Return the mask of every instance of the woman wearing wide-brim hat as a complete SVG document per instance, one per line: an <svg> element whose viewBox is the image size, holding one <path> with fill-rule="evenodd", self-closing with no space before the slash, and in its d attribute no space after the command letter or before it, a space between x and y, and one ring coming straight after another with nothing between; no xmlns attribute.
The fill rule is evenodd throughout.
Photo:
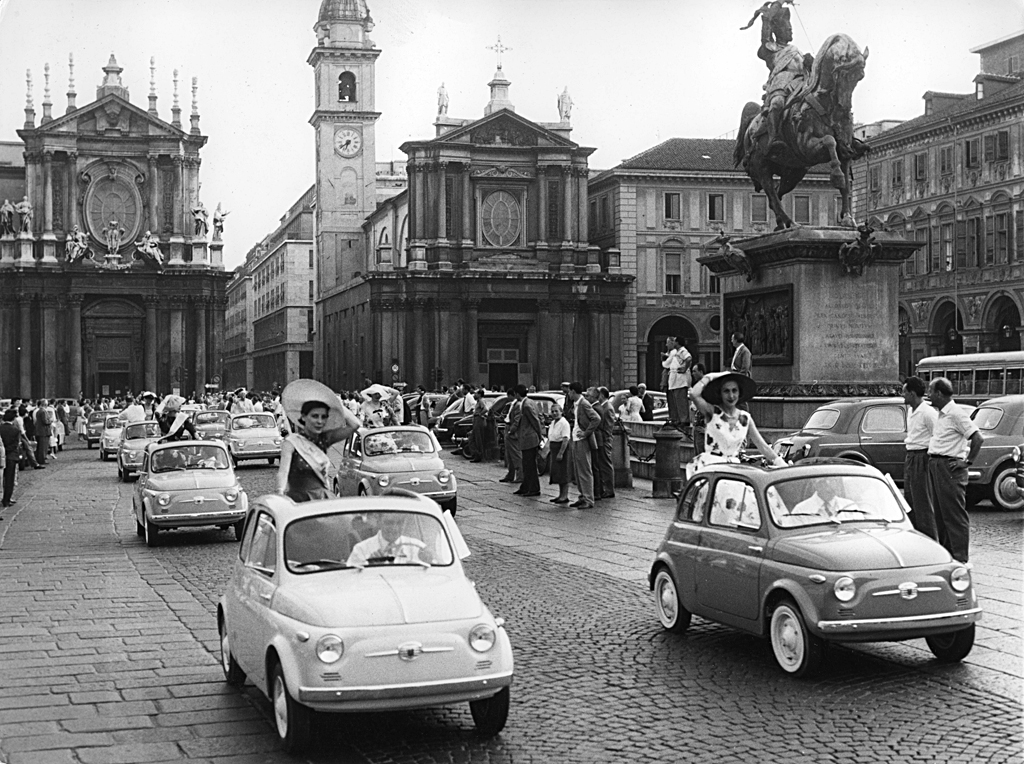
<svg viewBox="0 0 1024 764"><path fill-rule="evenodd" d="M756 381L745 375L733 372L725 372L705 375L688 393L694 404L703 415L706 421L705 440L705 450L687 465L687 478L708 464L738 461L748 438L766 459L777 466L783 466L787 463L777 456L760 434L750 414L739 408L740 404L754 396L757 389Z"/></svg>
<svg viewBox="0 0 1024 764"><path fill-rule="evenodd" d="M288 384L283 391L281 398L285 414L293 424L293 433L286 438L282 444L278 477L278 492L298 502L330 498L331 494L328 485L328 468L330 463L325 451L333 444L348 439L361 425L353 414L342 406L338 397L330 388L314 380L300 379Z"/></svg>

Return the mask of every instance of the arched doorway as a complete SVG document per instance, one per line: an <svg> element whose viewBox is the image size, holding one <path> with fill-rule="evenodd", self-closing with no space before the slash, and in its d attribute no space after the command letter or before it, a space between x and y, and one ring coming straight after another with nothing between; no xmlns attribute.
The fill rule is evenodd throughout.
<svg viewBox="0 0 1024 764"><path fill-rule="evenodd" d="M683 317L674 315L664 317L656 322L648 332L646 358L645 381L649 389L656 390L660 389L662 373L662 354L665 350L665 343L668 336L677 336L693 357L695 363L699 361L699 338L696 330L690 322Z"/></svg>
<svg viewBox="0 0 1024 764"><path fill-rule="evenodd" d="M121 395L129 391L140 391L144 385L143 363L144 347L143 328L145 324L145 313L141 307L127 300L113 299L103 299L92 303L83 309L83 368L85 393L88 397Z"/></svg>
<svg viewBox="0 0 1024 764"><path fill-rule="evenodd" d="M931 332L933 336L936 348L936 354L943 355L949 355L962 354L964 346L962 333L963 329L963 321L962 316L951 301L946 301L935 311Z"/></svg>
<svg viewBox="0 0 1024 764"><path fill-rule="evenodd" d="M986 329L992 338L987 344L991 345L995 352L1021 350L1021 338L1020 334L1021 320L1020 312L1011 298L1005 294L994 300L988 312L988 319L986 323Z"/></svg>

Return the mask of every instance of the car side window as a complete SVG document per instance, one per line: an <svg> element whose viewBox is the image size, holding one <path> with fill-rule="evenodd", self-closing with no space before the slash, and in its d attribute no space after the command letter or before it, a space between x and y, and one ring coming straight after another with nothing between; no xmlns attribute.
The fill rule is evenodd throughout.
<svg viewBox="0 0 1024 764"><path fill-rule="evenodd" d="M703 517L709 490L709 480L699 480L691 484L679 503L677 516L678 520L700 523Z"/></svg>
<svg viewBox="0 0 1024 764"><path fill-rule="evenodd" d="M257 520L251 543L245 562L247 566L267 575L272 575L276 568L276 529L272 519L266 514L260 514Z"/></svg>
<svg viewBox="0 0 1024 764"><path fill-rule="evenodd" d="M709 521L711 525L734 528L739 527L750 529L759 529L761 524L756 495L752 486L744 482L730 479L721 479L716 483L710 509Z"/></svg>
<svg viewBox="0 0 1024 764"><path fill-rule="evenodd" d="M876 406L866 410L862 424L862 431L866 433L895 433L906 432L906 411L904 406Z"/></svg>
<svg viewBox="0 0 1024 764"><path fill-rule="evenodd" d="M361 455L361 439L359 435L354 435L351 443L350 452L352 456L357 457Z"/></svg>

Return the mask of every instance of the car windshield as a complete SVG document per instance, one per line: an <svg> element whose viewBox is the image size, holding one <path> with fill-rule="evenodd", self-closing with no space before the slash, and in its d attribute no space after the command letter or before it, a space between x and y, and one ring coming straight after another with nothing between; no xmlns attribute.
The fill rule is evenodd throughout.
<svg viewBox="0 0 1024 764"><path fill-rule="evenodd" d="M152 453L152 473L160 473L198 469L229 469L229 464L226 452L223 448L213 445L189 445L161 449Z"/></svg>
<svg viewBox="0 0 1024 764"><path fill-rule="evenodd" d="M122 427L122 424L117 416L109 416L104 422L104 429L118 429Z"/></svg>
<svg viewBox="0 0 1024 764"><path fill-rule="evenodd" d="M227 412L213 411L211 412L197 412L195 415L195 424L199 425L212 424L224 424L230 416Z"/></svg>
<svg viewBox="0 0 1024 764"><path fill-rule="evenodd" d="M987 431L995 430L1003 417L1003 413L1002 409L994 407L983 406L974 411L972 418L974 423L980 430Z"/></svg>
<svg viewBox="0 0 1024 764"><path fill-rule="evenodd" d="M769 487L766 492L767 504L773 520L778 527L787 528L815 525L841 524L860 521L898 522L904 519L903 510L888 484L877 477L865 475L827 475L816 477L781 481Z"/></svg>
<svg viewBox="0 0 1024 764"><path fill-rule="evenodd" d="M294 521L287 526L284 537L284 550L289 570L295 573L309 573L347 568L362 568L374 566L447 566L453 564L454 556L442 524L434 517L426 514L404 511L373 511L361 513L340 513L314 516Z"/></svg>
<svg viewBox="0 0 1024 764"><path fill-rule="evenodd" d="M148 422L146 423L133 424L126 427L125 436L125 440L161 437L162 433L158 424L154 422Z"/></svg>
<svg viewBox="0 0 1024 764"><path fill-rule="evenodd" d="M276 423L272 414L262 414L256 413L234 418L232 421L232 430L242 430L257 429L276 428Z"/></svg>
<svg viewBox="0 0 1024 764"><path fill-rule="evenodd" d="M809 418L802 429L809 430L829 430L835 425L839 418L840 413L837 409L824 408L816 410Z"/></svg>
<svg viewBox="0 0 1024 764"><path fill-rule="evenodd" d="M369 457L400 453L407 454L434 454L434 444L428 433L417 431L394 430L370 434L363 439L363 452L365 456Z"/></svg>
<svg viewBox="0 0 1024 764"><path fill-rule="evenodd" d="M90 424L99 423L105 421L105 417L107 416L106 412L96 412L91 414L90 415L88 421Z"/></svg>

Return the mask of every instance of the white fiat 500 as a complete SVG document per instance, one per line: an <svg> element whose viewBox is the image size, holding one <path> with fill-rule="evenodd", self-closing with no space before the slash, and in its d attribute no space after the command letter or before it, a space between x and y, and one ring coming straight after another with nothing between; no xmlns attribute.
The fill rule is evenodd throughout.
<svg viewBox="0 0 1024 764"><path fill-rule="evenodd" d="M404 492L398 495L334 499L296 504L286 497L267 495L256 501L248 513L238 558L217 612L223 668L228 683L240 687L247 677L272 701L277 733L288 752L307 748L313 734L315 712L359 712L417 708L467 702L480 734L494 736L506 725L513 674L513 654L503 623L489 612L460 564L470 554L453 518L430 499Z"/></svg>

